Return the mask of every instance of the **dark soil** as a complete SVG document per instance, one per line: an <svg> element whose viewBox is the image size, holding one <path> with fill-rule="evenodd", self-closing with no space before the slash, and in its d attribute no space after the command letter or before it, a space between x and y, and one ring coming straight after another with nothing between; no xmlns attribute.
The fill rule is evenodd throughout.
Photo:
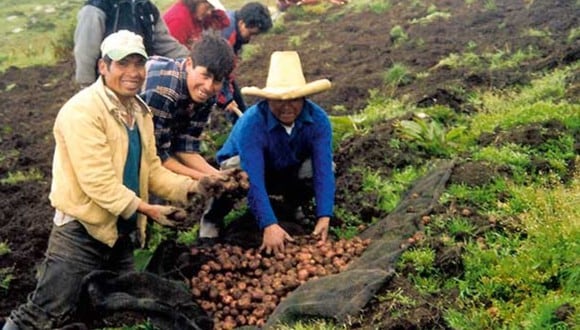
<svg viewBox="0 0 580 330"><path fill-rule="evenodd" d="M483 1L476 1L468 7L464 0L442 0L436 2L437 11L451 13L449 20L441 18L430 24L414 24L410 22L428 15L428 4L411 6L409 1L392 1L392 7L384 13L335 7L325 14L305 14L300 10L288 12L284 18L285 31L260 37L253 41L261 46L259 52L241 64L236 75L241 86L264 86L270 53L275 50L299 50L307 80L330 78L334 89L313 98L333 115L355 114L365 107L372 89L381 94L405 99L420 106L444 104L460 114L476 111L465 103L469 92L482 89L501 89L528 83L535 72L551 69L579 60L580 54L580 41L566 42L570 29L579 26L580 8L575 0L529 1L496 0L497 9L486 9ZM0 317L8 315L11 309L26 301L26 297L35 287L35 270L43 256L52 222L53 211L47 198L50 187L53 145L52 126L57 111L75 91L72 77L73 67L70 60L51 67L11 68L0 76L0 151L0 180L17 171L26 172L37 168L43 176L43 180L12 185L0 183L0 242L8 242L11 252L0 257L0 268L14 267L14 276L7 289L0 288ZM420 165L431 160L421 152L409 150L394 150L388 145L394 134L391 121L376 126L368 135L352 137L341 143L335 155L337 166L337 206L350 211L365 224L386 215L376 207L376 193L362 193L362 175L347 170L354 166L364 166L385 174L408 165ZM415 292L405 278L397 277L383 290L395 292L400 289L417 302L411 306L399 306L396 299L372 302L364 313L367 317L353 327L394 329L447 328L441 314L445 303L452 301L453 291L444 299L434 296L430 302ZM465 52L470 44L474 53L481 53L534 48L539 55L512 69L478 71L476 67L457 70L436 64L450 54ZM532 146L562 131L561 123L549 122L511 132L498 131L481 137L480 144L515 142ZM498 175L511 175L503 169L483 163L460 162L450 180L456 183L479 185L487 183ZM441 249L437 257L441 269L452 276L461 273L460 252ZM385 88L383 75L395 63L406 65L410 72L409 79L395 88ZM398 24L408 33L409 42L395 44L389 36L391 29ZM471 212L474 223L483 231L490 228L488 219L479 219L476 212ZM469 206L445 205L439 212L459 212ZM551 32L549 37L528 36L529 29ZM548 164L538 163L531 171L543 171ZM578 100L578 88L566 97ZM417 80L416 73L428 72L429 76ZM560 311L564 320L567 316L568 310L563 306Z"/></svg>

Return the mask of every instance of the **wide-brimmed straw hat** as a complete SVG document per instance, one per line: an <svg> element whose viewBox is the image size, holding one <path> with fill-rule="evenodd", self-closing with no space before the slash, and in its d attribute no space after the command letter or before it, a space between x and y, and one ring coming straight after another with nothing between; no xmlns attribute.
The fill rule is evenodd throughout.
<svg viewBox="0 0 580 330"><path fill-rule="evenodd" d="M241 89L242 94L261 97L266 99L279 100L288 100L313 95L328 90L331 86L329 79L321 79L307 83L303 74L301 63L298 53L294 51L277 51L272 53L270 61L270 65L266 85L263 89L254 86L250 87L245 87Z"/></svg>

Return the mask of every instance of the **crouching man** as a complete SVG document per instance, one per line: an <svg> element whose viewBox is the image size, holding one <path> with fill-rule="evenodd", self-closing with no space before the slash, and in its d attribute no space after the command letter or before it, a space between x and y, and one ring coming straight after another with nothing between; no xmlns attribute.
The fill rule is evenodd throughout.
<svg viewBox="0 0 580 330"><path fill-rule="evenodd" d="M141 37L125 29L107 36L101 44L101 57L98 64L100 76L96 82L72 97L59 111L53 129L56 142L53 163L50 201L56 211L44 261L39 270L37 286L26 303L13 310L2 329L55 329L72 322L78 307L83 278L94 270L107 270L122 273L134 270L133 256L134 236L142 247L145 240L145 228L148 217L163 225L172 225L173 206L152 205L147 202L149 191L168 200L185 202L190 194L216 192L227 178L223 174L207 177L199 181L174 173L162 166L156 151L152 115L147 106L136 95L140 90L145 77L147 55Z"/></svg>
<svg viewBox="0 0 580 330"><path fill-rule="evenodd" d="M296 212L301 204L314 196L315 203L316 223L313 234L323 241L327 239L330 220L333 215L335 188L332 155L332 131L330 121L324 110L307 97L328 90L331 86L330 80L322 79L306 83L298 53L293 51L279 51L272 54L266 85L263 89L255 87L246 87L241 90L242 94L256 96L264 99L254 105L237 121L224 145L217 153L217 160L222 168L239 167L246 172L249 179L248 204L262 233L261 249L268 253L284 252L285 243L294 240L278 222L280 213L276 214L270 196L282 196L285 204ZM203 216L200 226L200 239L219 237L223 218L231 206L224 198L214 199L211 206ZM308 189L306 182L314 189Z"/></svg>

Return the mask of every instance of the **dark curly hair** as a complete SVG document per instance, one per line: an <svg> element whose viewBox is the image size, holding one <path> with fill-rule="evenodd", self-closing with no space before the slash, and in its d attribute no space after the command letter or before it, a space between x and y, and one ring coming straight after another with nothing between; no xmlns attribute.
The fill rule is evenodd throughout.
<svg viewBox="0 0 580 330"><path fill-rule="evenodd" d="M236 19L244 22L247 28L258 28L260 33L264 33L268 31L273 25L269 10L266 6L261 3L257 2L249 2L239 9L236 13Z"/></svg>
<svg viewBox="0 0 580 330"><path fill-rule="evenodd" d="M229 44L217 31L208 30L203 32L202 37L193 43L190 55L193 62L194 66L202 66L206 67L209 73L213 74L215 80L221 81L230 75L234 67L234 55L232 47Z"/></svg>

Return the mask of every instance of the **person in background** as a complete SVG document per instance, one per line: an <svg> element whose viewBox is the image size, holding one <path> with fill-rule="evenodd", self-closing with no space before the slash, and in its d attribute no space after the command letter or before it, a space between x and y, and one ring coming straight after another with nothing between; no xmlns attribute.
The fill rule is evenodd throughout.
<svg viewBox="0 0 580 330"><path fill-rule="evenodd" d="M229 26L222 30L222 36L227 39L229 43L232 47L236 56L236 66L239 61L243 45L249 43L253 37L266 32L271 29L273 25L269 10L266 6L258 2L249 2L244 5L238 10L231 10L227 12L230 22ZM234 74L231 74L225 82L221 92L218 97L218 106L227 110L231 113L239 110L238 115L246 110L246 105L242 96L238 85L235 80ZM237 117L232 116L234 122Z"/></svg>
<svg viewBox="0 0 580 330"><path fill-rule="evenodd" d="M242 94L261 97L263 100L249 108L236 123L223 146L217 153L217 160L222 169L240 167L248 176L250 185L247 197L249 208L253 214L262 233L261 249L268 253L284 251L285 243L294 239L278 224L278 218L269 196L282 196L286 206L290 205L295 210L314 196L315 203L316 223L312 233L323 241L327 239L330 219L333 215L335 188L332 155L332 131L330 121L324 109L306 97L328 90L332 86L327 78L306 83L298 53L293 51L278 51L272 53L266 86L262 89L255 87L242 88ZM200 239L209 239L219 237L223 224L223 218L231 209L233 203L225 198L216 198L203 216L200 225Z"/></svg>
<svg viewBox="0 0 580 330"><path fill-rule="evenodd" d="M123 29L139 34L142 38L148 55L159 55L174 58L184 57L188 55L188 49L175 40L168 32L167 27L161 18L158 8L149 0L88 0L80 10L77 16L77 23L74 34L74 55L76 67L75 74L76 83L83 87L90 85L97 79L98 75L97 63L100 57L99 47L104 38L110 34Z"/></svg>
<svg viewBox="0 0 580 330"><path fill-rule="evenodd" d="M200 153L201 135L208 121L216 100L215 95L221 89L223 80L231 73L234 65L234 55L232 49L224 38L215 32L206 31L199 40L193 43L190 55L186 58L175 60L163 57L151 57L147 64L147 78L141 96L153 111L157 151L165 167L176 173L188 176L194 179L199 179L209 175L220 174L219 170L210 165Z"/></svg>
<svg viewBox="0 0 580 330"><path fill-rule="evenodd" d="M13 311L4 326L3 330L28 329L56 329L74 321L79 308L83 280L90 272L107 270L121 273L134 271L133 251L136 245L144 246L147 217L163 225L174 225L173 220L177 220L176 207L148 204L149 191L170 200L185 202L193 194L208 195L219 190L227 180L227 176L215 176L199 181L173 173L163 167L156 153L151 113L145 104L136 96L145 78L145 66L147 55L141 36L125 29L111 34L102 41L101 56L98 64L100 76L96 82L74 95L60 110L56 118L53 131L56 143L53 162L51 191L49 197L55 211L45 259L39 270L37 286L26 302Z"/></svg>
<svg viewBox="0 0 580 330"><path fill-rule="evenodd" d="M170 34L182 44L190 49L194 41L200 38L204 30L220 30L228 26L230 22L224 7L219 0L179 0L174 4L164 13L163 18L168 27Z"/></svg>

